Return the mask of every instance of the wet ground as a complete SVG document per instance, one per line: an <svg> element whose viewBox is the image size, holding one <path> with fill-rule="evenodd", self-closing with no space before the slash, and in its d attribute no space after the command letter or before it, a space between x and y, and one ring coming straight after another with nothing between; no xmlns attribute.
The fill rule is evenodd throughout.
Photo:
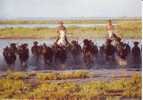
<svg viewBox="0 0 143 100"><path fill-rule="evenodd" d="M127 79L131 78L134 74L140 74L141 76L141 69L139 68L123 68L125 69L121 68L111 69L107 69L101 68L103 69L98 69L94 70L96 69L92 70L94 69L87 70L83 70L89 72L89 74L94 75L90 78L88 78L74 79L58 80L49 80L47 81L54 82L69 82L67 81L72 82L82 83L84 82L97 81L95 80L100 81L107 81L107 82L109 81L123 79L123 78ZM63 70L65 71L61 70L63 71L61 71L53 70L49 72L63 72L78 71L82 71L80 70ZM30 71L33 72L45 72L45 73L49 71L50 70L42 70L40 71Z"/></svg>

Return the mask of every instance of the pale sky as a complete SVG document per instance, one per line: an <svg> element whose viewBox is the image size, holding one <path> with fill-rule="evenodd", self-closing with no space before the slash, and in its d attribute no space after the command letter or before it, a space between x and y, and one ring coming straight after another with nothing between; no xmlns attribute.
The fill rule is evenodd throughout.
<svg viewBox="0 0 143 100"><path fill-rule="evenodd" d="M0 18L13 18L32 17L66 17L64 18L73 17L126 17L141 17L141 0L0 0Z"/></svg>

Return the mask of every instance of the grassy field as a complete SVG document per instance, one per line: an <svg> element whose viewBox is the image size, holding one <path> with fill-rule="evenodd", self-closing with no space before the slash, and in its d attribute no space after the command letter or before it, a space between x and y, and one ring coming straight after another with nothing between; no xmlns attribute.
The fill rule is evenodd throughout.
<svg viewBox="0 0 143 100"><path fill-rule="evenodd" d="M55 38L57 36L56 29L52 28L0 28L0 38L35 38ZM121 37L128 38L141 38L141 20L127 20L129 21L121 20L123 21L120 20L113 22L117 24L115 27L115 32L117 32ZM77 38L77 37L84 38L103 38L108 36L107 31L105 26L101 26L103 27L98 27L94 28L90 27L81 28L77 27L69 27L67 28L68 32L68 37ZM89 20L87 21L65 21L65 23L70 23L86 24L90 23L94 24L99 23L104 23L108 22L104 20L102 21L93 21ZM37 21L33 22L28 21L24 22L14 21L0 21L1 24L9 23L10 24L16 24L21 23L21 24L38 23L48 23L45 21Z"/></svg>
<svg viewBox="0 0 143 100"><path fill-rule="evenodd" d="M80 71L75 71L69 72L71 71L61 72L51 72L53 71L45 72L8 72L3 75L0 76L0 99L13 99L11 98L18 99L38 99L59 100L91 100L100 99L119 100L122 98L141 98L141 78L140 74L135 74L133 75L129 78L121 78L120 80L116 80L115 81L114 76L111 81L93 81L83 82L67 81L65 80L70 79L72 80L77 79L96 78L96 73L90 73L87 71L82 70Z"/></svg>

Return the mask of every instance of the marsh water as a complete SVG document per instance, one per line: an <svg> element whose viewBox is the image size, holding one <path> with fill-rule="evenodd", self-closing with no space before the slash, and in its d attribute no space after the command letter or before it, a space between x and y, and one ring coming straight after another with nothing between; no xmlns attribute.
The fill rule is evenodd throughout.
<svg viewBox="0 0 143 100"><path fill-rule="evenodd" d="M59 25L55 24L0 24L0 28L11 28L11 27L15 28L19 27L30 28L55 28ZM106 26L106 24L64 24L65 27L93 27ZM112 24L115 25L117 24Z"/></svg>

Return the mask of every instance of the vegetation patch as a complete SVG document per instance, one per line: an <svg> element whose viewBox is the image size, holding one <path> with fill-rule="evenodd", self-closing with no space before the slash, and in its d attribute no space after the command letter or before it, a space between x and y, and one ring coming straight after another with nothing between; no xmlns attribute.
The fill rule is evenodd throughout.
<svg viewBox="0 0 143 100"><path fill-rule="evenodd" d="M38 99L61 100L67 100L65 99L72 100L77 99L84 100L101 99L110 98L119 99L124 97L129 98L141 98L141 78L140 74L134 74L131 78L127 79L121 78L123 79L118 80L106 81L94 81L82 82L64 81L59 81L57 80L59 79L63 79L80 78L84 78L89 77L87 72L82 71L80 72L74 72L73 70L72 74L67 72L65 73L61 72L57 72L51 73L53 72L45 73L40 72L35 73L31 73L17 72L13 74L9 72L4 76L0 79L0 99L12 99L10 98L17 99ZM29 81L27 80L28 78L25 79L25 75L26 73L26 77L33 77L33 81ZM46 80L53 80L53 79L58 81L50 81L47 82ZM15 76L17 78L12 78ZM8 76L12 76L13 77L8 77ZM34 77L37 77L37 79L35 78Z"/></svg>

